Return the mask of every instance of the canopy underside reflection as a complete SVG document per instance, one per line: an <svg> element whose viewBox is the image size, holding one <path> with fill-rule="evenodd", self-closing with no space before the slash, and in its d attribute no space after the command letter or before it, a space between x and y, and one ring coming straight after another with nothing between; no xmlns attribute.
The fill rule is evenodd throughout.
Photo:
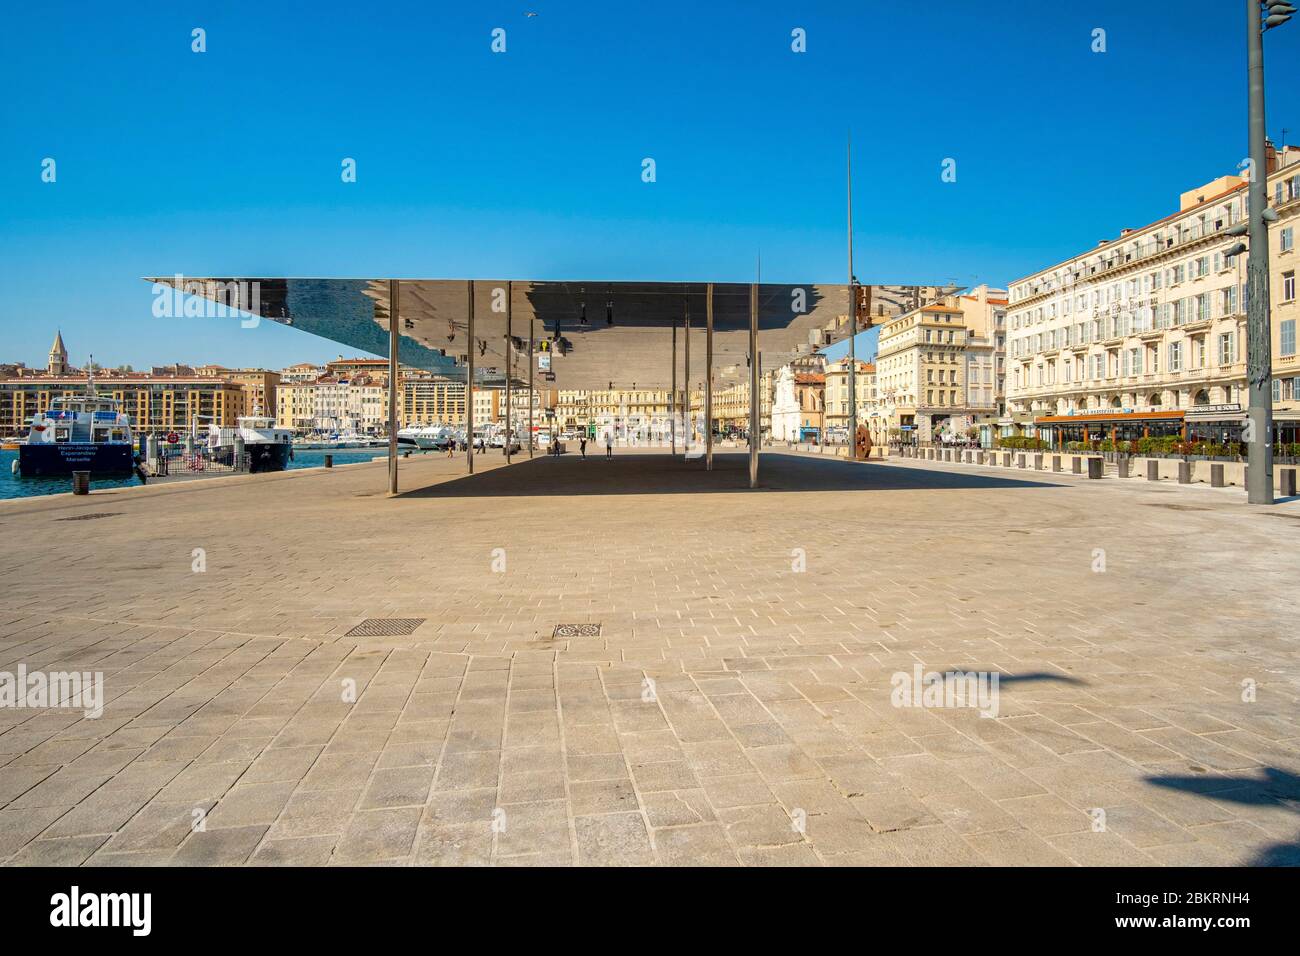
<svg viewBox="0 0 1300 956"><path fill-rule="evenodd" d="M702 358L707 312L712 305L714 386L724 387L748 380L751 284L742 283L399 279L399 362L463 380L471 349L477 381L501 380L509 367L513 380L527 378L529 355L549 354L549 370L538 369L535 382L548 388L585 390L621 387L669 388L672 375L672 334L682 337L688 323ZM240 278L166 276L147 280L380 356L389 354L390 280L386 279ZM847 286L811 284L758 284L758 352L762 368L774 368L845 338L848 326ZM931 286L868 286L860 299L859 330L899 314L935 294ZM692 383L702 379L703 363L692 369ZM474 339L469 335L472 297Z"/></svg>

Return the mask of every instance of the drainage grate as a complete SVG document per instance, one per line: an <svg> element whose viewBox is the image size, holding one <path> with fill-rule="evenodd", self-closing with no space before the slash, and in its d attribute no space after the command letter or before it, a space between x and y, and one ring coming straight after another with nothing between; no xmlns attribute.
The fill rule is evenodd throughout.
<svg viewBox="0 0 1300 956"><path fill-rule="evenodd" d="M58 521L67 521L90 520L104 518L118 515L119 513L86 513L58 519L54 519Z"/></svg>
<svg viewBox="0 0 1300 956"><path fill-rule="evenodd" d="M553 633L553 638L590 637L601 637L602 624L560 624L555 626Z"/></svg>
<svg viewBox="0 0 1300 956"><path fill-rule="evenodd" d="M345 636L356 637L383 637L411 635L426 619L394 619L370 618L365 620L347 632Z"/></svg>

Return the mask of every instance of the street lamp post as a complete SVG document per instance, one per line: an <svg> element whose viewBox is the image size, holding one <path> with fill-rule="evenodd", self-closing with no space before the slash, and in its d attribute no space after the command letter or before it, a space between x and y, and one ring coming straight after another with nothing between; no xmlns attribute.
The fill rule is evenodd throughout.
<svg viewBox="0 0 1300 956"><path fill-rule="evenodd" d="M848 311L849 333L848 368L848 454L851 460L856 458L856 436L857 418L856 395L856 345L857 323L857 290L853 259L852 189L851 182L851 143L846 143L847 195L848 283Z"/></svg>
<svg viewBox="0 0 1300 956"><path fill-rule="evenodd" d="M1250 171L1248 186L1248 225L1250 250L1247 272L1247 312L1248 466L1246 483L1249 504L1274 504L1271 387L1271 345L1266 187L1268 174L1265 151L1266 133L1263 58L1263 32L1286 22L1297 8L1281 0L1246 0L1248 53L1248 96Z"/></svg>

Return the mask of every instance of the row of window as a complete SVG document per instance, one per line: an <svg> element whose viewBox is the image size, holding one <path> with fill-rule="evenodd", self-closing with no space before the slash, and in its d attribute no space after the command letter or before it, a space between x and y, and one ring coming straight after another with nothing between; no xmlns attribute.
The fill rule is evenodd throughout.
<svg viewBox="0 0 1300 956"><path fill-rule="evenodd" d="M1056 385L1056 369L1059 364L1064 385L1074 381L1099 380L1160 372L1162 346L1158 344L1115 350L1054 362L1039 363L1033 367L1033 379L1031 383L1027 366L1015 366L1014 381L1016 387ZM1168 372L1208 368L1208 346L1204 335L1193 339L1167 343L1164 348ZM1239 351L1237 333L1220 333L1216 338L1217 365L1223 367L1237 363ZM1288 320L1291 352L1282 354L1294 354L1294 320Z"/></svg>
<svg viewBox="0 0 1300 956"><path fill-rule="evenodd" d="M1081 277L1168 249L1179 243L1219 233L1238 221L1244 213L1244 202L1240 199L1234 199L1221 206L1217 213L1202 212L1193 219L1189 218L1170 228L1167 235L1163 229L1144 239L1133 239L1126 247L1114 246L1089 261L1085 257L1068 264L1050 275L1011 285L1010 295L1013 302L1062 288ZM1276 206L1300 198L1300 173L1274 183L1273 200ZM1288 228L1283 238L1282 251L1291 249L1292 235Z"/></svg>
<svg viewBox="0 0 1300 956"><path fill-rule="evenodd" d="M1213 293L1204 293L1156 305L1137 308L1130 313L1121 313L1011 340L1011 357L1023 357L1058 348L1080 345L1156 330L1174 328L1190 323L1240 314L1244 304L1244 285L1235 284ZM1281 303L1294 302L1296 293L1296 280L1294 270L1282 274L1282 284L1279 291Z"/></svg>

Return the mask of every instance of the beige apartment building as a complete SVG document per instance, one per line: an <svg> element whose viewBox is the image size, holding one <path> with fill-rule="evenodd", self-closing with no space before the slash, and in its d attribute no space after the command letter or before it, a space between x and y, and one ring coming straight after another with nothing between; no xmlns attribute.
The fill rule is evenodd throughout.
<svg viewBox="0 0 1300 956"><path fill-rule="evenodd" d="M145 373L101 373L95 380L96 394L117 400L138 432L188 431L193 425L205 426L210 423L233 428L238 417L247 413L245 391L239 386L224 380L195 376L156 376ZM24 434L33 415L48 410L53 397L85 395L87 387L87 377L83 374L74 376L29 376L0 380L0 435Z"/></svg>
<svg viewBox="0 0 1300 956"><path fill-rule="evenodd" d="M478 386L473 389L473 419L476 427L494 423L499 420L504 421L504 413L505 405L503 388Z"/></svg>
<svg viewBox="0 0 1300 956"><path fill-rule="evenodd" d="M400 422L403 426L464 424L466 415L465 398L466 387L463 381L417 377L403 377L401 384L402 398Z"/></svg>
<svg viewBox="0 0 1300 956"><path fill-rule="evenodd" d="M346 359L341 356L337 359L326 363L325 374L347 378L359 374L366 374L378 376L386 376L389 368L389 360L380 358L356 358ZM410 370L405 366L399 366L399 373L405 373Z"/></svg>
<svg viewBox="0 0 1300 956"><path fill-rule="evenodd" d="M712 398L712 417L714 431L719 434L748 434L750 422L750 382L746 379L729 385L714 387ZM774 391L778 369L761 374L759 401L760 433L769 435L771 428ZM691 390L689 398L691 414L696 438L703 439L701 427L704 415L705 395L702 386ZM820 422L821 385L817 384L818 418ZM820 384L820 371L797 373L803 375L816 375ZM683 402L687 399L683 393Z"/></svg>
<svg viewBox="0 0 1300 956"><path fill-rule="evenodd" d="M313 382L326 373L325 367L310 363L299 363L280 370L280 383L290 383Z"/></svg>
<svg viewBox="0 0 1300 956"><path fill-rule="evenodd" d="M315 379L308 381L294 381L281 384L277 390L277 403L276 420L279 427L305 433L315 430Z"/></svg>
<svg viewBox="0 0 1300 956"><path fill-rule="evenodd" d="M247 368L233 369L215 365L203 365L195 369L197 376L209 378L223 378L236 384L245 390L246 398L245 405L251 415L256 413L278 419L277 404L277 391L281 378L281 373L264 369L253 369Z"/></svg>
<svg viewBox="0 0 1300 956"><path fill-rule="evenodd" d="M876 417L884 421L886 437L923 442L966 439L981 430L991 433L1000 412L1006 344L1007 293L981 286L968 295L952 295L899 316L882 326L876 360L877 398Z"/></svg>
<svg viewBox="0 0 1300 956"><path fill-rule="evenodd" d="M524 434L528 427L529 416L531 410L534 428L539 430L549 422L549 412L557 410L563 393L555 389L521 388L512 386L510 398L511 429L517 434Z"/></svg>
<svg viewBox="0 0 1300 956"><path fill-rule="evenodd" d="M1177 212L1138 229L1128 229L1082 254L1013 283L1010 290L1007 399L1011 418L1024 430L1058 443L1173 435L1231 441L1238 438L1245 420L1246 270L1248 254L1227 255L1239 240L1225 233L1246 216L1247 187L1243 177L1226 176L1182 194ZM1267 194L1277 219L1269 225L1274 415L1279 438L1294 442L1300 419L1300 370L1296 355L1296 223L1300 216L1300 147L1270 148L1267 165Z"/></svg>
<svg viewBox="0 0 1300 956"><path fill-rule="evenodd" d="M847 357L828 364L825 369L825 424L828 438L846 441L849 424L849 361ZM855 383L857 418L859 423L868 426L873 442L883 442L887 427L879 408L875 364L856 359Z"/></svg>
<svg viewBox="0 0 1300 956"><path fill-rule="evenodd" d="M601 390L558 390L554 407L557 421L564 430L590 430L608 421L620 427L630 418L644 421L668 419L671 389L633 388L612 388ZM679 390L677 399L679 412L684 393Z"/></svg>

